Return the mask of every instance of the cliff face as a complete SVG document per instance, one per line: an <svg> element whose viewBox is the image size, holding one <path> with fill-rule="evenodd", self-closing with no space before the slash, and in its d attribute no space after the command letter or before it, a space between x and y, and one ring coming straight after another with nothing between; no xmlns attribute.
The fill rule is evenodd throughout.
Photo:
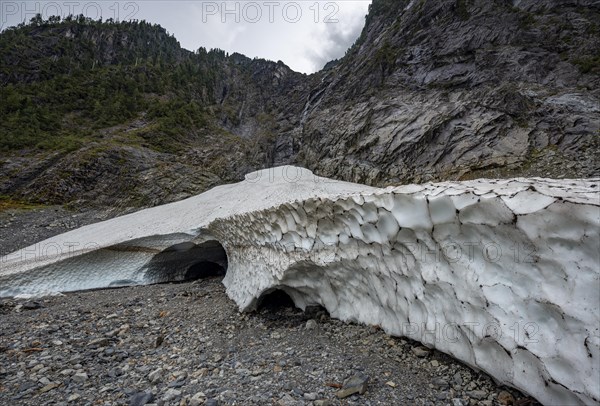
<svg viewBox="0 0 600 406"><path fill-rule="evenodd" d="M298 161L326 176L378 184L382 183L485 176L500 177L512 175L587 177L598 172L600 62L599 7L590 1L421 1L390 2L375 2L360 40L340 63L320 75L319 84L313 88L303 117L301 137L288 137L287 144L296 146L280 152L281 162L287 161L290 150L297 151Z"/></svg>
<svg viewBox="0 0 600 406"><path fill-rule="evenodd" d="M40 22L0 34L0 79L4 96L0 167L0 194L46 202L76 202L131 206L153 205L196 194L214 185L241 179L243 174L257 168L290 163L305 166L324 176L376 185L433 180L518 176L585 177L600 174L599 160L600 74L600 6L593 1L416 0L410 1L374 0L362 35L342 60L311 76L295 73L283 64L201 49L194 53L184 50L162 28L143 23L101 23L88 21Z"/></svg>

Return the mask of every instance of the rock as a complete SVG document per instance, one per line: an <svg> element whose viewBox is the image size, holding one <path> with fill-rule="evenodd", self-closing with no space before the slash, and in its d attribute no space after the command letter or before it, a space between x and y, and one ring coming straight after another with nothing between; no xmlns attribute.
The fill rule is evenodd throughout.
<svg viewBox="0 0 600 406"><path fill-rule="evenodd" d="M150 392L139 392L132 395L129 400L129 405L132 406L141 406L145 405L154 401L154 394Z"/></svg>
<svg viewBox="0 0 600 406"><path fill-rule="evenodd" d="M369 379L369 377L361 373L357 373L351 377L344 382L342 389L336 392L336 396L340 399L343 399L355 394L359 394L362 395L366 392Z"/></svg>
<svg viewBox="0 0 600 406"><path fill-rule="evenodd" d="M456 385L460 386L463 384L463 380L460 374L458 373L456 373L453 377L452 381L454 385Z"/></svg>
<svg viewBox="0 0 600 406"><path fill-rule="evenodd" d="M109 339L105 338L99 338L92 340L89 344L90 346L94 346L103 347L108 346L110 342Z"/></svg>
<svg viewBox="0 0 600 406"><path fill-rule="evenodd" d="M209 399L208 398L204 404L206 406L218 406L218 401L216 399L212 398Z"/></svg>
<svg viewBox="0 0 600 406"><path fill-rule="evenodd" d="M278 405L281 406L296 406L298 403L293 397L288 394L286 394L282 396L278 402Z"/></svg>
<svg viewBox="0 0 600 406"><path fill-rule="evenodd" d="M30 301L22 303L22 308L26 310L33 310L42 308L42 304L37 301Z"/></svg>
<svg viewBox="0 0 600 406"><path fill-rule="evenodd" d="M85 373L77 373L72 376L73 383L74 382L80 384L84 384L89 378L87 374Z"/></svg>
<svg viewBox="0 0 600 406"><path fill-rule="evenodd" d="M316 320L312 319L311 319L306 322L306 329L309 330L315 330L319 328L319 325Z"/></svg>
<svg viewBox="0 0 600 406"><path fill-rule="evenodd" d="M452 399L452 405L455 406L465 406L462 400L457 398L453 398L455 399Z"/></svg>
<svg viewBox="0 0 600 406"><path fill-rule="evenodd" d="M154 343L154 347L157 348L159 347L163 344L164 340L164 336L162 335L158 335L155 339Z"/></svg>
<svg viewBox="0 0 600 406"><path fill-rule="evenodd" d="M24 392L32 388L38 387L37 386L36 382L28 381L20 385L18 391L20 392Z"/></svg>
<svg viewBox="0 0 600 406"><path fill-rule="evenodd" d="M148 375L148 379L151 383L155 384L161 381L163 376L163 369L161 368L159 368L155 370Z"/></svg>
<svg viewBox="0 0 600 406"><path fill-rule="evenodd" d="M395 388L397 387L397 384L392 381L387 381L385 384L390 387Z"/></svg>
<svg viewBox="0 0 600 406"><path fill-rule="evenodd" d="M50 384L51 382L47 377L43 377L39 379L38 382L45 386Z"/></svg>
<svg viewBox="0 0 600 406"><path fill-rule="evenodd" d="M435 368L439 367L439 362L437 360L433 360L431 361L430 362L431 366Z"/></svg>
<svg viewBox="0 0 600 406"><path fill-rule="evenodd" d="M55 383L51 383L47 385L40 389L40 393L45 393L50 391L60 386L60 384Z"/></svg>
<svg viewBox="0 0 600 406"><path fill-rule="evenodd" d="M497 395L497 399L500 404L504 406L513 405L514 405L515 401L513 395L506 391L502 391Z"/></svg>
<svg viewBox="0 0 600 406"><path fill-rule="evenodd" d="M412 348L412 352L418 357L420 358L424 358L428 356L430 353L431 352L427 347L419 346L420 347L416 347Z"/></svg>
<svg viewBox="0 0 600 406"><path fill-rule="evenodd" d="M310 401L315 401L317 398L317 394L315 393L310 392L308 393L304 393L303 396L304 399Z"/></svg>
<svg viewBox="0 0 600 406"><path fill-rule="evenodd" d="M193 395L189 401L189 406L198 406L203 405L205 404L206 396L204 392L199 392L194 395Z"/></svg>
<svg viewBox="0 0 600 406"><path fill-rule="evenodd" d="M171 389L173 388L169 389L164 393L164 394L162 398L163 401L168 402L176 399L180 396L182 392L176 389Z"/></svg>
<svg viewBox="0 0 600 406"><path fill-rule="evenodd" d="M470 398L478 400L482 400L486 398L487 398L487 392L482 390L474 390L466 393Z"/></svg>
<svg viewBox="0 0 600 406"><path fill-rule="evenodd" d="M435 395L436 399L442 401L447 399L448 394L445 392L440 392Z"/></svg>
<svg viewBox="0 0 600 406"><path fill-rule="evenodd" d="M168 386L170 388L179 388L185 385L185 379L179 379L181 380L174 381L169 383Z"/></svg>
<svg viewBox="0 0 600 406"><path fill-rule="evenodd" d="M330 406L332 404L330 400L318 400L314 401L314 406Z"/></svg>
<svg viewBox="0 0 600 406"><path fill-rule="evenodd" d="M445 379L439 378L435 378L432 382L434 386L435 387L439 389L447 389L449 388L449 384L448 383Z"/></svg>

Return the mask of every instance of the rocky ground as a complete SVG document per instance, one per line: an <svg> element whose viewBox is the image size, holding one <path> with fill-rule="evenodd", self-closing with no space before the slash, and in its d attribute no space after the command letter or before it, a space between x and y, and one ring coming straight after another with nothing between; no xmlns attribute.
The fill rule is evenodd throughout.
<svg viewBox="0 0 600 406"><path fill-rule="evenodd" d="M0 210L0 256L3 256L46 239L79 227L108 219L122 213L111 211L102 211L91 209L80 211L69 210L62 206L38 206L24 210L20 209L14 210Z"/></svg>
<svg viewBox="0 0 600 406"><path fill-rule="evenodd" d="M513 390L495 385L489 377L474 371L442 354L403 339L390 337L378 328L345 323L331 318L321 309L297 310L281 297L266 299L258 312L240 315L236 306L226 295L220 279L215 278L182 284L168 284L82 292L34 300L0 299L0 404L23 405L73 404L92 405L139 405L153 403L161 405L399 405L536 405L534 401ZM110 217L111 213L89 211L76 213L57 207L0 211L0 241L3 253L9 252L73 228Z"/></svg>
<svg viewBox="0 0 600 406"><path fill-rule="evenodd" d="M395 405L406 404L429 405L533 405L533 401L512 390L494 385L489 377L478 373L444 355L399 338L393 338L376 328L344 323L330 318L323 310L311 309L305 313L281 301L266 299L260 311L242 315L228 298L218 277L184 284L173 284L82 292L32 301L2 300L0 307L0 404L23 405L75 404L90 405L140 405L148 403L163 405ZM357 393L340 400L337 395L346 380L353 377L357 380L357 391L368 377L364 394Z"/></svg>

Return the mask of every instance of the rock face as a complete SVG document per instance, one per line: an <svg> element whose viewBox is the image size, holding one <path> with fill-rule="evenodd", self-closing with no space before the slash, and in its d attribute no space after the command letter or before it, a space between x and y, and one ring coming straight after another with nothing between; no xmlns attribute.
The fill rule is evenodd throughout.
<svg viewBox="0 0 600 406"><path fill-rule="evenodd" d="M63 291L107 286L115 279L145 283L184 279L190 270L211 262L228 268L224 281L229 296L244 310L253 310L264 295L283 289L299 307L322 305L336 318L380 326L390 334L412 338L486 372L500 382L521 389L546 404L595 404L600 398L597 376L600 371L599 269L600 220L599 181L526 179L451 182L380 189L316 177L309 171L291 166L251 173L240 184L221 186L188 200L146 210L69 232L3 258L0 282L2 296L53 290Z"/></svg>
<svg viewBox="0 0 600 406"><path fill-rule="evenodd" d="M320 80L312 87L301 120L301 130L289 138L298 162L324 176L364 183L382 185L398 182L521 176L570 177L597 176L598 132L600 128L600 63L596 64L600 44L598 3L591 1L519 1L487 0L397 1L374 0L360 40L336 66L320 73ZM282 163L288 158L284 150L279 156ZM581 156L583 164L574 163Z"/></svg>

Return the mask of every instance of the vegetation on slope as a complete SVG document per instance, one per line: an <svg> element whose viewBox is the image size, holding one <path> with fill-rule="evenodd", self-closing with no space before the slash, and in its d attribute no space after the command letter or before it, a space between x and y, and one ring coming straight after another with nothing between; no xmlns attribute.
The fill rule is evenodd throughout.
<svg viewBox="0 0 600 406"><path fill-rule="evenodd" d="M195 54L180 48L176 40L161 27L143 22L100 22L81 17L61 21L57 18L43 20L38 16L28 25L22 25L7 30L0 35L0 79L2 95L0 99L0 149L6 151L27 148L54 149L76 149L83 143L98 136L97 130L122 124L134 119L142 118L151 124L141 135L150 146L161 151L173 151L184 138L201 136L210 124L210 115L205 108L214 102L212 96L215 83L222 73L226 58L224 51L199 49Z"/></svg>

